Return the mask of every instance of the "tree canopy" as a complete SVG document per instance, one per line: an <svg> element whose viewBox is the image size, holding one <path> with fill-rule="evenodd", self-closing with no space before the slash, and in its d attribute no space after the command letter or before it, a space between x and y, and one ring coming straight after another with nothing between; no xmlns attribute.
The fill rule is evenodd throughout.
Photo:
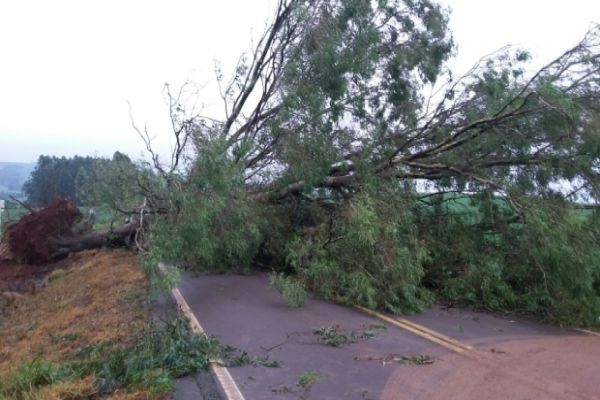
<svg viewBox="0 0 600 400"><path fill-rule="evenodd" d="M454 78L445 63L455 50L448 26L448 12L431 0L279 0L273 20L250 54L242 56L233 76L228 82L217 69L225 117L216 119L194 114L182 104L181 93L169 95L175 147L169 165L162 164L153 150L148 132L139 131L152 156L155 184L143 190L146 212L158 215L151 229L148 262L182 260L199 268L228 268L259 264L281 271L323 298L399 312L416 311L436 298L440 300L499 310L521 310L566 324L600 324L600 264L596 248L600 234L597 211L579 209L583 200L589 206L597 203L600 160L600 27L592 27L582 41L533 74L527 71L528 52L509 48L481 59L466 75Z"/></svg>
<svg viewBox="0 0 600 400"><path fill-rule="evenodd" d="M445 11L431 1L389 1L367 2L358 0L329 2L281 1L274 21L248 62L243 57L234 77L223 93L227 118L220 122L196 116L188 128L197 147L217 137L227 143L225 150L244 166L247 182L273 183L272 187L282 189L282 185L303 182L309 192L311 186L342 186L374 176L414 183L421 181L438 190L479 191L491 188L514 201L520 195L554 195L558 186L569 184L581 194L596 196L598 145L598 71L599 29L595 26L581 42L531 76L525 73L527 52L509 50L484 58L465 77L453 78L443 65L453 50ZM340 164L348 167L345 174L331 168Z"/></svg>

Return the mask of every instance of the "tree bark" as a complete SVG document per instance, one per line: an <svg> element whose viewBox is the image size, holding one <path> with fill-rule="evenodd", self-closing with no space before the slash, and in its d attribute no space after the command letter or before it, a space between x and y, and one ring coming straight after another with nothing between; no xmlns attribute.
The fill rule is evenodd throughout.
<svg viewBox="0 0 600 400"><path fill-rule="evenodd" d="M93 231L83 235L79 236L64 238L58 238L53 241L53 247L54 251L50 254L50 258L54 260L62 258L70 253L90 249L108 246L132 246L134 243L134 236L139 227L139 221L133 221L128 224L113 230L107 229Z"/></svg>

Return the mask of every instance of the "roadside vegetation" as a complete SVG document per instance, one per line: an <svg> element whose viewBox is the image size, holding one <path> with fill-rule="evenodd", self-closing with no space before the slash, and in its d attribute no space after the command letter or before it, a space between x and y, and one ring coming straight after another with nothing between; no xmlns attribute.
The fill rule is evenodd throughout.
<svg viewBox="0 0 600 400"><path fill-rule="evenodd" d="M54 270L48 277L46 285L35 292L26 294L19 302L2 308L0 347L0 399L29 399L104 398L129 399L167 398L173 387L173 378L208 368L209 360L221 352L222 347L215 339L190 333L187 320L182 317L151 323L147 306L148 286L133 253L115 250L97 252L85 252L76 256L62 268Z"/></svg>
<svg viewBox="0 0 600 400"><path fill-rule="evenodd" d="M231 367L250 365L263 368L276 368L281 365L277 360L250 354L243 350L222 344L217 339L207 335L199 335L192 332L187 319L175 308L151 316L148 281L134 252L124 250L104 249L99 251L87 251L75 254L57 264L46 266L46 275L35 272L42 266L27 266L30 276L27 281L0 282L0 292L12 284L31 288L16 297L0 295L0 400L107 399L169 399L174 388L175 379L201 371L207 371L212 362ZM0 267L5 269L10 267L5 261Z"/></svg>

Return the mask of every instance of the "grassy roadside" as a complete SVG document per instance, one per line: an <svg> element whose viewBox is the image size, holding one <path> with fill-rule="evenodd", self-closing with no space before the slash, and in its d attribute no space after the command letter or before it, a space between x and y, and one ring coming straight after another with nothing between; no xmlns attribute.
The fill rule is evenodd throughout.
<svg viewBox="0 0 600 400"><path fill-rule="evenodd" d="M86 399L99 398L126 399L169 398L172 387L172 379L200 369L207 368L209 358L220 346L212 339L189 334L185 320L175 320L160 326L150 323L146 300L148 291L146 280L134 254L120 250L86 251L74 256L65 269L56 270L48 276L46 285L12 304L5 304L0 310L0 399Z"/></svg>

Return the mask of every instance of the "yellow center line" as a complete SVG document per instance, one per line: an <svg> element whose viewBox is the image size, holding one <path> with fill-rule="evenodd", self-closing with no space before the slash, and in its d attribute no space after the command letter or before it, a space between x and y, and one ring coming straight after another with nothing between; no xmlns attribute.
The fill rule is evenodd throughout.
<svg viewBox="0 0 600 400"><path fill-rule="evenodd" d="M460 353L467 351L472 351L474 350L472 346L459 342L447 336L415 323L402 318L393 318L373 310L367 309L363 307L357 306L357 308L366 313L402 329L406 330L434 343L438 344L455 352Z"/></svg>
<svg viewBox="0 0 600 400"><path fill-rule="evenodd" d="M402 318L397 318L397 320L403 323L421 331L429 334L436 337L453 344L466 350L475 350L472 346L458 341L450 337L436 331L430 329L424 326Z"/></svg>

